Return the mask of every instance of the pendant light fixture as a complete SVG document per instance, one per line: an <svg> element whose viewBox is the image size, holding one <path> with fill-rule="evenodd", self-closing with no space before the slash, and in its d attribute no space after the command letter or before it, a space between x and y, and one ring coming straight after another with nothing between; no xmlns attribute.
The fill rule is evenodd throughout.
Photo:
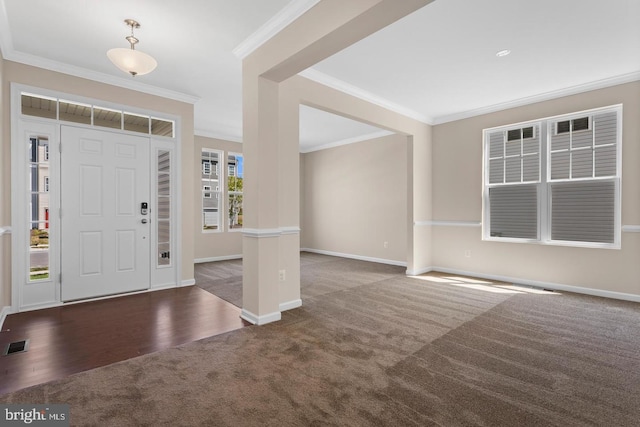
<svg viewBox="0 0 640 427"><path fill-rule="evenodd" d="M108 58L120 69L125 72L129 73L133 76L146 74L154 70L157 65L157 61L149 55L135 49L135 45L140 41L134 35L134 28L139 28L140 24L136 21L132 19L125 19L125 24L131 28L131 34L125 38L130 44L130 49L124 48L116 48L110 49L107 53Z"/></svg>

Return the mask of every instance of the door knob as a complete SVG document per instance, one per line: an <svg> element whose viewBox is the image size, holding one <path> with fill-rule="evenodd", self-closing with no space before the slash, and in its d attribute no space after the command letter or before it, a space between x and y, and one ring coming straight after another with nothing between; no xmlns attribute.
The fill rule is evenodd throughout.
<svg viewBox="0 0 640 427"><path fill-rule="evenodd" d="M140 221L144 224L146 224L148 222L147 219L143 219Z"/></svg>

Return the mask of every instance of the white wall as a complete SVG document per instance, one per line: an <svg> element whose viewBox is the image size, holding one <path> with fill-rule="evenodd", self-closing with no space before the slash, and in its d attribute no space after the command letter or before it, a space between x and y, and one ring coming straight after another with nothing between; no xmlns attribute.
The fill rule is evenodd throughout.
<svg viewBox="0 0 640 427"><path fill-rule="evenodd" d="M622 187L622 225L640 225L640 119L640 81L538 103L435 126L433 130L433 218L437 221L461 221L480 222L482 215L482 129L491 127L622 103L623 107ZM586 288L587 292L607 291L640 296L640 232L622 232L622 250L608 249L595 249L515 243L482 242L480 227L435 226L433 230L433 268L462 271L477 275L510 277L525 283L537 282ZM465 256L465 251L471 251L471 257Z"/></svg>
<svg viewBox="0 0 640 427"><path fill-rule="evenodd" d="M407 258L407 138L399 134L304 154L301 155L302 217L302 247L312 249L404 263Z"/></svg>

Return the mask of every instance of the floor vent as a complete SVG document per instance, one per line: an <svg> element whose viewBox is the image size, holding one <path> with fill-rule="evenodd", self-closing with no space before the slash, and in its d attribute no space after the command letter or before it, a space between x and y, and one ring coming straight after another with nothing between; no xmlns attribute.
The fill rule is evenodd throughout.
<svg viewBox="0 0 640 427"><path fill-rule="evenodd" d="M7 346L3 354L4 356L17 353L26 352L28 349L28 340L21 340L23 341L19 341L11 343Z"/></svg>

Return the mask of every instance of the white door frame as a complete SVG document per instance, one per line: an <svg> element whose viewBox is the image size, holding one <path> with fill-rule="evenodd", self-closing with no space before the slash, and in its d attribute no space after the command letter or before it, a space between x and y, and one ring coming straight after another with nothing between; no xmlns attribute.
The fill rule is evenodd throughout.
<svg viewBox="0 0 640 427"><path fill-rule="evenodd" d="M153 156L160 150L171 151L171 227L172 231L171 266L158 267L154 260L157 252L154 246L151 247L150 266L151 271L149 290L154 290L181 286L181 258L182 220L180 187L182 178L181 161L180 117L163 113L113 103L29 86L11 82L11 213L12 217L11 230L12 300L11 313L63 305L61 301L60 264L60 221L59 217L60 199L60 152L58 152L61 124L102 129L91 125L83 125L56 119L49 119L23 115L21 111L21 94L25 93L102 107L174 122L174 137L147 135L150 139L150 173L152 200L156 200L154 193L155 189L154 173L157 169L154 165ZM26 133L47 136L50 142L50 199L53 199L50 206L50 240L55 240L55 244L50 247L50 280L28 282L29 225L27 172L28 168L28 152L25 137ZM139 136L145 134L114 129L104 129ZM155 228L152 233L152 246L156 241Z"/></svg>

